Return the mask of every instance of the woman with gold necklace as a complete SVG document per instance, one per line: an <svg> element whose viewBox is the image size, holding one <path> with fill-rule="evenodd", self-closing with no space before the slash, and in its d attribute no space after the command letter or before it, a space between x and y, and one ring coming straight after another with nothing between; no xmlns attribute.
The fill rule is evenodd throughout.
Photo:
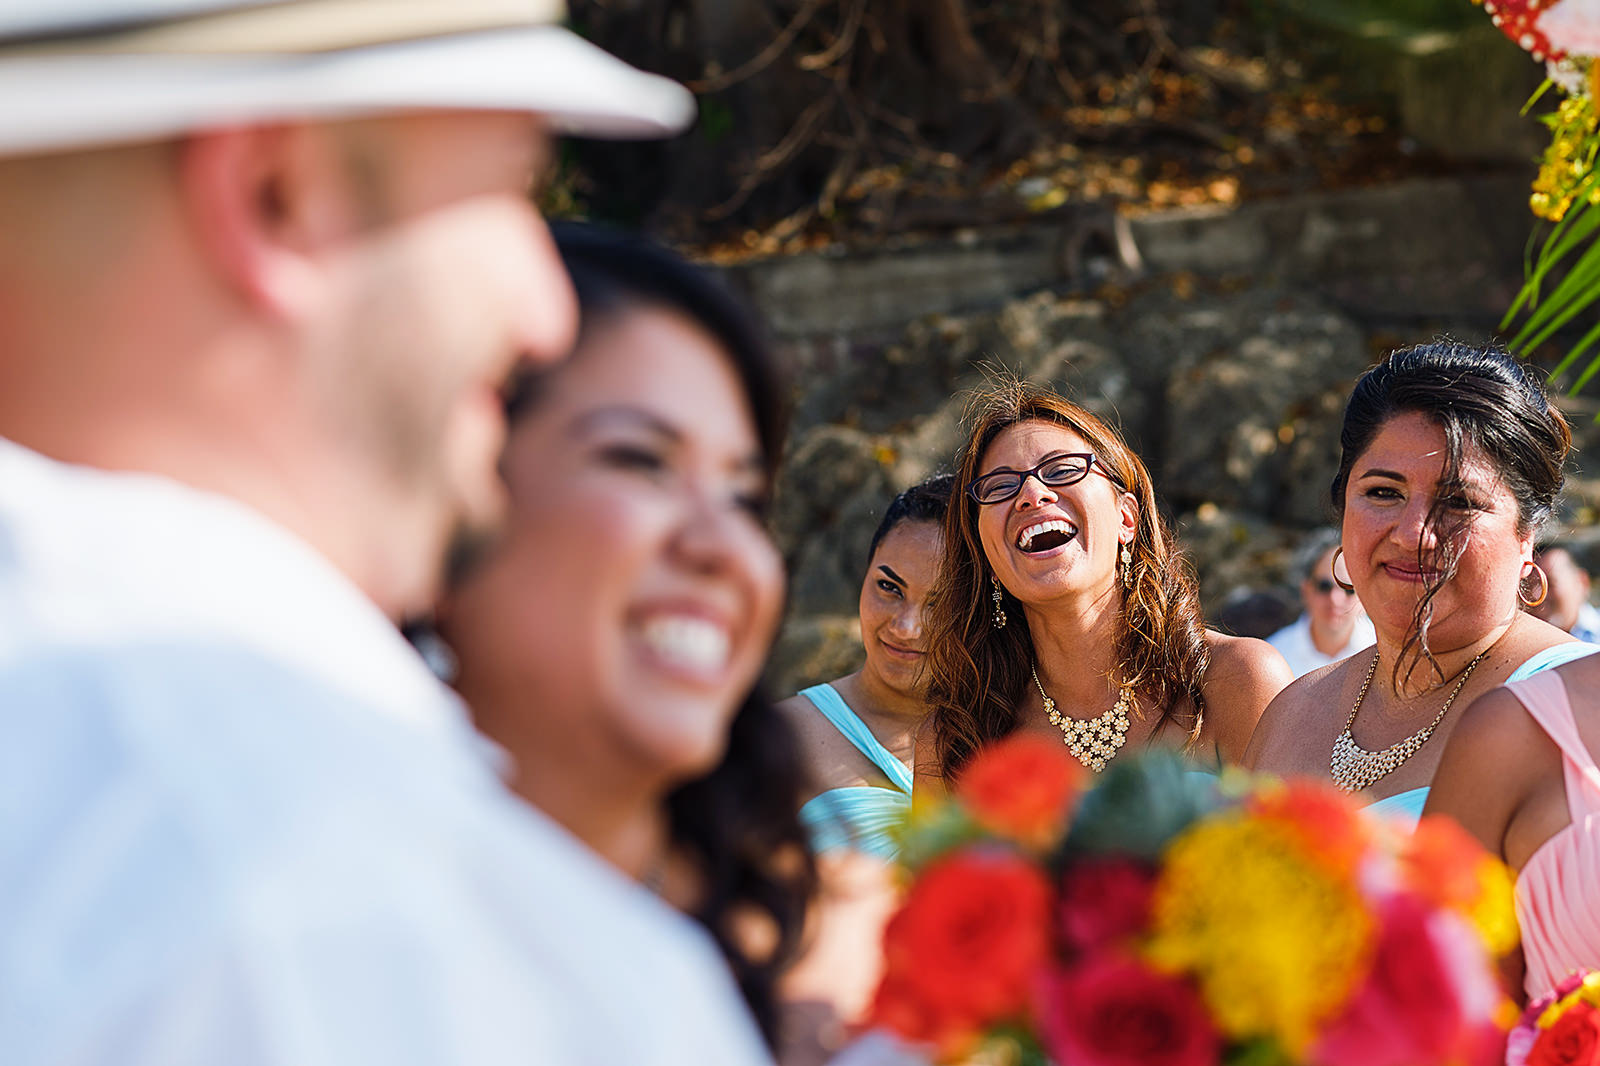
<svg viewBox="0 0 1600 1066"><path fill-rule="evenodd" d="M945 525L945 554L930 602L927 645L930 713L916 742L917 789L944 787L982 744L1014 732L1032 731L1062 741L1090 770L1099 771L1124 752L1152 746L1176 747L1207 771L1239 760L1262 710L1292 677L1283 658L1264 641L1226 636L1203 628L1194 580L1159 515L1148 471L1115 431L1086 410L1036 386L1012 380L979 395Z"/></svg>
<svg viewBox="0 0 1600 1066"><path fill-rule="evenodd" d="M1414 824L1459 711L1488 690L1597 650L1520 609L1540 601L1547 584L1532 558L1535 539L1561 488L1571 432L1529 369L1505 351L1440 341L1395 352L1360 378L1346 409L1332 500L1341 517L1341 555L1334 576L1353 585L1375 626L1376 647L1299 679L1272 703L1257 730L1245 762L1261 771L1328 778L1344 790L1365 792L1377 809Z"/></svg>

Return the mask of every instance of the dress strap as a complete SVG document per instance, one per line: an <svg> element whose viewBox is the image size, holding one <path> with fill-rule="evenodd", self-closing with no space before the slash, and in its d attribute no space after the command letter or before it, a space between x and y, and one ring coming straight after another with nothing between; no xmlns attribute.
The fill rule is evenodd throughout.
<svg viewBox="0 0 1600 1066"><path fill-rule="evenodd" d="M820 684L803 690L800 694L810 701L827 720L859 751L876 765L898 789L908 794L912 791L911 773L901 761L886 749L854 711L850 709L838 692L830 684Z"/></svg>
<svg viewBox="0 0 1600 1066"><path fill-rule="evenodd" d="M1575 722L1568 692L1560 674L1554 670L1548 670L1506 686L1562 752L1567 771L1569 807L1575 821L1588 811L1600 807L1600 767L1582 739ZM1571 787L1575 776L1586 786L1579 792ZM1584 803L1580 796L1588 798Z"/></svg>

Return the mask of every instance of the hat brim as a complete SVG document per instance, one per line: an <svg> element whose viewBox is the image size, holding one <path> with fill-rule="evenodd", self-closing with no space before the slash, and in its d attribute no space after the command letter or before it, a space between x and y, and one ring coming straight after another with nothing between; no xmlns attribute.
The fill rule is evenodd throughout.
<svg viewBox="0 0 1600 1066"><path fill-rule="evenodd" d="M652 138L680 133L697 115L693 95L670 79L641 72L561 27L546 25L435 37L340 51L287 55L64 55L8 58L0 67L0 155L21 155L160 139L193 130L235 123L301 118L328 119L402 110L445 109L521 111L548 117L559 133L604 138Z"/></svg>

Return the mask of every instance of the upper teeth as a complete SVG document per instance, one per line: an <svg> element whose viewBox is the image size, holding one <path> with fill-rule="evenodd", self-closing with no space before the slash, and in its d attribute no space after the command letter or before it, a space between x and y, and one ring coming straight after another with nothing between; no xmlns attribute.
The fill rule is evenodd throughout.
<svg viewBox="0 0 1600 1066"><path fill-rule="evenodd" d="M662 615L651 618L641 628L642 638L655 652L666 660L697 669L718 669L726 662L730 644L729 635L723 626L700 617L679 615Z"/></svg>
<svg viewBox="0 0 1600 1066"><path fill-rule="evenodd" d="M1075 528L1065 520L1053 519L1041 522L1026 528L1020 532L1017 542L1019 548L1026 551L1036 537L1046 532L1057 531L1062 533L1069 537L1076 533Z"/></svg>

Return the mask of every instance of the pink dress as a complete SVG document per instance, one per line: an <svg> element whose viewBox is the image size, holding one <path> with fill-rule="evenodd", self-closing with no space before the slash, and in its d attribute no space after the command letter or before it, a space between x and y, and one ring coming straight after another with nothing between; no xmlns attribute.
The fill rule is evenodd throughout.
<svg viewBox="0 0 1600 1066"><path fill-rule="evenodd" d="M1530 1000L1551 990L1566 974L1579 969L1600 969L1600 769L1579 736L1564 682L1553 670L1507 686L1561 750L1566 796L1572 823L1544 842L1526 862L1516 882L1515 903L1526 962L1525 989Z"/></svg>

